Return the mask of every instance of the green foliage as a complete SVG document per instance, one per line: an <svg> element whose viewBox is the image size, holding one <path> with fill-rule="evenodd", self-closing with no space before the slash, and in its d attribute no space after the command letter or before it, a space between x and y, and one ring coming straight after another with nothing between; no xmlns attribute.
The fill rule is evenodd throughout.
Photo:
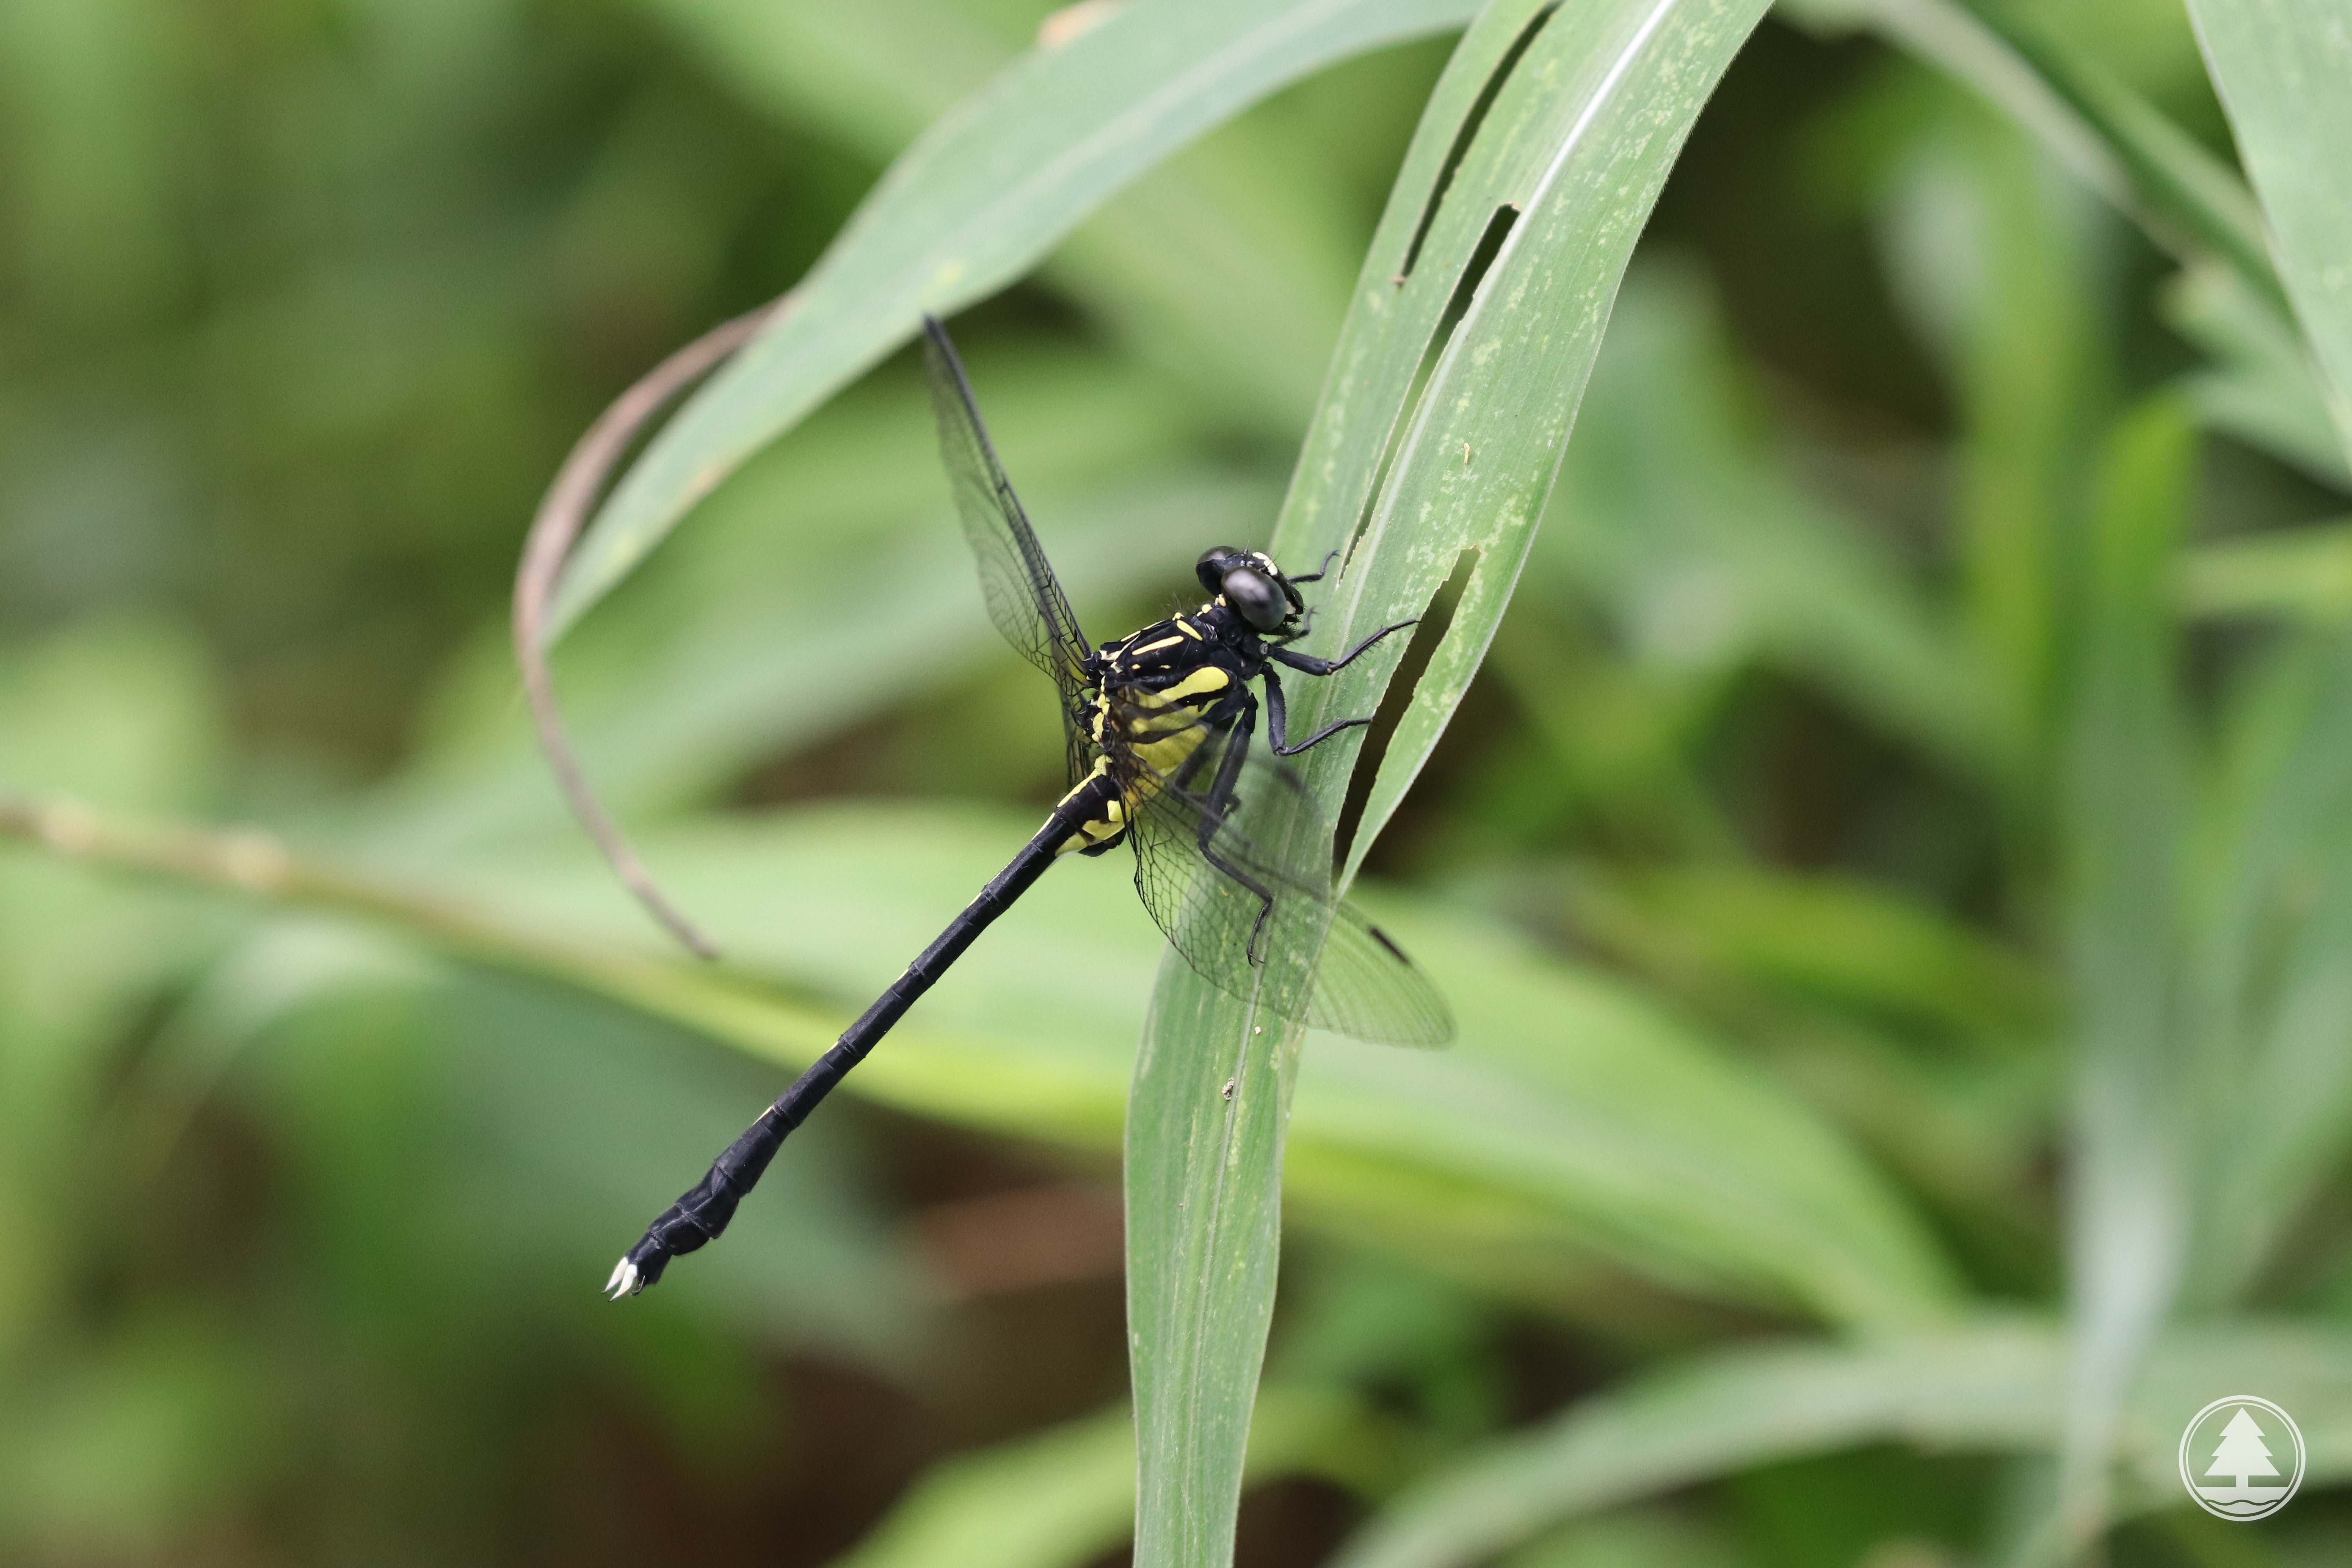
<svg viewBox="0 0 2352 1568"><path fill-rule="evenodd" d="M940 121L903 156L783 312L693 397L623 482L572 559L550 631L558 633L635 565L689 508L745 459L914 332L922 312L943 313L1002 289L1108 196L1152 164L1257 98L1338 58L1461 22L1471 8L1462 0L1357 0L1338 6L1146 4L1115 10L1066 41L1034 50ZM1221 313L1217 331L1249 331Z"/></svg>
<svg viewBox="0 0 2352 1568"><path fill-rule="evenodd" d="M2352 290L2341 260L2352 240L2352 212L2346 208L2346 172L2329 152L2352 132L2352 108L2334 88L2352 67L2352 44L2339 16L2312 0L2288 0L2236 9L2199 2L2189 7L2273 237L2279 272L2328 392L2327 402L2341 439L2352 444Z"/></svg>
<svg viewBox="0 0 2352 1568"><path fill-rule="evenodd" d="M0 1558L37 1563L265 1558L1057 1564L1279 1561L1566 1568L2341 1562L2351 1475L2352 609L2343 29L2327 5L2084 0L1790 0L1774 24L1753 0L1126 5L1046 17L1010 0L810 6L671 0L562 12L486 0L227 5L202 26L150 0L30 0L0 14L8 356L0 408ZM1301 567L1351 546L1319 605L1317 652L1416 615L1423 626L1295 700L1294 722L1381 712L1305 772L1356 889L1451 995L1463 1038L1442 1054L1289 1036L1183 971L1108 866L1058 869L992 931L790 1148L726 1238L625 1309L594 1296L614 1251L1001 866L1057 784L1051 707L991 632L947 514L920 387L889 357L921 311L959 308L979 396L1087 626L1105 637L1162 609L1204 544L1264 542ZM727 963L668 952L572 828L520 721L499 625L520 520L568 441L646 363L807 271L793 306L646 444L565 580L562 688L589 769ZM2180 1500L2171 1449L2196 1408L2248 1390L2284 1404L2310 1442L2304 1499L2219 1541Z"/></svg>

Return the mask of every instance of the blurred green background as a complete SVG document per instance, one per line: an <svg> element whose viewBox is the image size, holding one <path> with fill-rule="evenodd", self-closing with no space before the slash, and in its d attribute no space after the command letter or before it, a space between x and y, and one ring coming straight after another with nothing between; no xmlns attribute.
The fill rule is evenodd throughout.
<svg viewBox="0 0 2352 1568"><path fill-rule="evenodd" d="M662 950L586 854L530 747L503 637L508 584L531 506L577 432L667 350L792 282L911 136L1028 45L1045 7L998 0L802 8L730 0L15 0L0 26L0 793L79 800L110 822L266 825L303 853L521 933L484 944L64 866L34 844L0 846L0 1561L29 1563L1116 1562L1124 1508L1117 1116L1157 940L1115 868L1065 870L998 929L777 1166L726 1244L623 1309L594 1293L614 1254L768 1095L903 963L1024 836L1058 783L1051 704L987 627L903 355L753 463L565 647L560 670L591 770L684 900L789 989L771 1014L603 957ZM2040 1318L2061 1300L2072 1006L2100 918L2068 879L2083 859L2178 859L2200 1030L2258 1065L2189 1268L2190 1303L2338 1325L2352 1310L2352 1187L2345 1184L2352 917L2351 552L2332 530L2350 488L2315 405L2219 274L2183 273L1970 97L1877 43L1766 23L1699 123L1629 278L1532 562L1457 722L1370 861L1368 891L1463 1005L1465 1047L1436 1064L1318 1039L1303 1068L1286 1270L1241 1561L1321 1563L1414 1479L1644 1371L1773 1336L1923 1323L1966 1304ZM1357 59L1265 102L1114 201L1028 281L956 322L985 413L1091 633L1104 638L1177 603L1201 547L1265 536L1364 250L1446 39ZM1992 1442L1906 1445L1878 1434L1726 1462L1519 1548L1514 1564L1923 1568L1990 1561L2031 1479ZM2229 140L2182 14L2162 0L2064 0L2053 28L2225 156ZM2312 1494L2277 1525L2223 1538L2179 1507L2124 1526L2117 1563L2342 1562L2352 1512ZM917 1512L1053 1501L1061 1545L925 1554ZM2133 637L2178 646L2178 689L2097 707Z"/></svg>

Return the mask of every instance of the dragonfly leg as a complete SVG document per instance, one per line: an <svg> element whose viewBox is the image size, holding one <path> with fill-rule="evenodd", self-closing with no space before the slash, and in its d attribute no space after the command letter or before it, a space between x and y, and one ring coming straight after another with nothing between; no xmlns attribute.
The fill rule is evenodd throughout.
<svg viewBox="0 0 2352 1568"><path fill-rule="evenodd" d="M1201 854L1216 870L1256 896L1260 905L1246 948L1247 960L1255 966L1264 962L1260 945L1274 905L1272 891L1217 852L1213 837L1235 804L1234 790L1255 727L1255 707L1244 710L1231 727L1223 754L1205 801L1196 840Z"/></svg>
<svg viewBox="0 0 2352 1568"><path fill-rule="evenodd" d="M1333 561L1342 552L1336 549L1329 552L1315 573L1305 574L1288 574L1288 580L1294 584L1299 584L1318 582L1326 576Z"/></svg>
<svg viewBox="0 0 2352 1568"><path fill-rule="evenodd" d="M1318 677L1327 676L1343 668L1381 639L1393 633L1417 624L1417 620L1407 620L1383 627L1367 637L1338 659L1328 660L1279 647L1268 648L1267 657L1300 672Z"/></svg>
<svg viewBox="0 0 2352 1568"><path fill-rule="evenodd" d="M1287 757L1300 753L1339 732L1372 722L1370 716L1335 721L1295 745L1287 742L1286 698L1278 678L1270 668L1261 673L1265 690L1270 747L1276 755Z"/></svg>
<svg viewBox="0 0 2352 1568"><path fill-rule="evenodd" d="M1187 792L1213 751L1205 742L1194 749L1174 773L1168 778L1168 787Z"/></svg>

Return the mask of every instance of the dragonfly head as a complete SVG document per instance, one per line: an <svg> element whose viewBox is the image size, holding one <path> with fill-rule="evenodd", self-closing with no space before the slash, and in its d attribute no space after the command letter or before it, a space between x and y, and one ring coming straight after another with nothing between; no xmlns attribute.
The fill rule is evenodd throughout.
<svg viewBox="0 0 2352 1568"><path fill-rule="evenodd" d="M1227 605L1262 635L1284 631L1304 610L1304 602L1296 586L1282 573L1271 557L1261 552L1245 552L1228 546L1217 546L1204 552L1196 564L1197 576L1208 593L1223 597Z"/></svg>

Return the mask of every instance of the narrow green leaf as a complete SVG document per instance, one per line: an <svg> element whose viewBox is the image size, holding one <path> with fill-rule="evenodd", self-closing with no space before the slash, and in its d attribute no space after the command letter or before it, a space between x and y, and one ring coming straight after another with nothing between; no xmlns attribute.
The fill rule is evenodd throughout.
<svg viewBox="0 0 2352 1568"><path fill-rule="evenodd" d="M2270 304L2284 302L2255 204L2242 176L2095 59L2018 9L1990 0L1969 0L1971 10L2006 46L2036 70L2060 100L2099 136L2124 170L2131 199L2127 205L2158 239L2178 255L2212 254L2225 262Z"/></svg>
<svg viewBox="0 0 2352 1568"><path fill-rule="evenodd" d="M1549 489L1628 256L1692 121L1764 7L1759 0L1629 0L1556 10L1504 0L1474 24L1432 99L1376 235L1274 545L1280 559L1307 563L1344 546L1348 555L1319 600L1317 647L1336 649L1429 605L1467 552L1476 556L1458 605L1381 763L1350 855L1359 858L1434 744L1491 639ZM1223 995L1170 960L1148 1024L1129 1107L1127 1169L1129 1314L1140 1458L1136 1562L1149 1568L1230 1559L1242 1447L1274 1294L1285 1126L1297 1055L1279 1016ZM1340 700L1370 707L1405 650L1395 646L1298 698L1294 722L1310 729ZM1508 215L1513 220L1414 403L1424 358L1490 233ZM1308 776L1334 816L1353 751L1316 752ZM1303 976L1268 974L1268 985L1301 986Z"/></svg>
<svg viewBox="0 0 2352 1568"><path fill-rule="evenodd" d="M964 553L939 547L954 537L927 399L917 386L840 400L725 485L637 590L569 639L562 661L566 710L579 752L608 803L626 820L703 801L764 759L808 744L895 702L1013 659L999 648ZM988 378L990 416L1063 582L1082 616L1187 576L1202 538L1249 536L1274 506L1268 478L1193 460L1169 399L1140 376L1097 363L1056 358L1016 363ZM515 710L511 654L493 647L436 747L379 801L390 808L370 824L372 844L486 841L568 823L525 715ZM1060 747L1051 704L1025 687L1039 745L1028 754L1049 768Z"/></svg>
<svg viewBox="0 0 2352 1568"><path fill-rule="evenodd" d="M1675 1295L1885 1330L1942 1315L1956 1297L1949 1267L1888 1182L1770 1079L1604 976L1559 963L1495 922L1443 905L1381 897L1379 914L1455 998L1465 1037L1454 1050L1425 1054L1321 1039L1294 1113L1289 1200L1300 1220L1501 1295L1641 1336L1626 1304ZM694 900L746 934L733 968L690 964L667 953L586 848L569 839L425 859L399 853L381 879L337 875L266 842L95 825L84 855L97 864L185 878L393 926L467 961L561 979L789 1067L806 1066L999 866L1030 824L997 812L824 807L665 830L651 842ZM1086 862L1048 878L991 931L847 1084L848 1092L961 1125L1106 1155L1117 1149L1142 1005L1163 942L1116 868ZM400 889L422 878L442 891L425 900ZM288 976L262 974L264 995L286 995ZM26 832L0 810L0 831Z"/></svg>
<svg viewBox="0 0 2352 1568"><path fill-rule="evenodd" d="M2199 901L2198 1020L2216 1065L2208 1080L2207 1170L2189 1289L2197 1305L2228 1304L2252 1284L2321 1183L2337 1169L2352 1130L2352 1056L2342 1048L2352 1029L2352 837L2346 826L2352 798L2352 649L2339 630L2293 638L2242 682L2227 766L2205 809L2207 850Z"/></svg>
<svg viewBox="0 0 2352 1568"><path fill-rule="evenodd" d="M1042 274L1156 364L1174 370L1214 399L1222 414L1255 418L1288 442L1309 416L1357 257L1355 224L1335 197L1328 150L1243 117L1113 197L1043 262ZM847 6L781 6L756 0L635 0L683 39L711 73L758 111L797 128L812 124L885 164L939 116L1013 60L1023 40L981 24L970 5L949 0L876 0Z"/></svg>
<svg viewBox="0 0 2352 1568"><path fill-rule="evenodd" d="M1502 1561L1500 1568L1740 1568L1748 1561L1733 1527L1692 1517L1688 1511L1664 1505L1643 1510L1627 1510L1600 1518L1577 1521L1525 1546Z"/></svg>
<svg viewBox="0 0 2352 1568"><path fill-rule="evenodd" d="M2062 1341L2047 1327L2021 1322L1975 1325L1950 1332L1854 1348L1810 1346L1731 1352L1653 1374L1572 1406L1544 1426L1489 1444L1404 1493L1341 1551L1333 1568L1446 1568L1477 1563L1558 1521L1770 1462L1905 1436L1939 1447L2015 1448L2046 1444L2058 1415L2054 1379L2063 1363Z"/></svg>
<svg viewBox="0 0 2352 1568"><path fill-rule="evenodd" d="M100 1103L119 1071L121 1034L153 1000L154 989L197 959L213 939L210 922L178 892L99 883L39 854L11 847L0 854L0 1242L21 1258L73 1260L89 1240L88 1207L115 1196L110 1187L92 1193L93 1173L116 1170L115 1153L89 1142L105 1135ZM0 804L61 792L113 810L183 812L199 807L218 774L223 722L202 645L166 626L131 622L91 622L26 647L0 647ZM82 1277L76 1260L14 1270L0 1278L0 1364L26 1342L19 1336L58 1320ZM89 816L87 808L50 825L52 847Z"/></svg>
<svg viewBox="0 0 2352 1568"><path fill-rule="evenodd" d="M1992 772L1994 741L1979 688L1950 631L1869 528L1807 492L1777 448L1711 291L1690 268L1655 260L1635 263L1618 300L1547 518L1513 601L1514 626L1537 617L1564 627L1590 615L1592 597L1601 598L1635 660L1676 674L1727 668L1760 658L1832 694L1876 724L1974 775ZM1552 662L1533 660L1513 695L1538 713L1580 695Z"/></svg>
<svg viewBox="0 0 2352 1568"><path fill-rule="evenodd" d="M1558 965L1496 924L1445 910L1383 901L1382 921L1452 993L1464 1038L1446 1053L1409 1052L1317 1037L1310 1045L1289 1136L1286 1191L1297 1215L1325 1228L1567 1309L1633 1276L1656 1289L1885 1331L1933 1320L1953 1310L1958 1285L1933 1239L1881 1175L1762 1071L1601 975Z"/></svg>
<svg viewBox="0 0 2352 1568"><path fill-rule="evenodd" d="M897 163L796 293L793 303L690 399L617 486L570 563L548 626L551 639L631 572L690 508L749 458L914 333L922 312L945 313L995 291L1033 264L1121 186L1244 106L1341 58L1461 23L1467 0L1303 0L1274 8L1252 0L1138 0L1061 47L1037 48L930 128Z"/></svg>
<svg viewBox="0 0 2352 1568"><path fill-rule="evenodd" d="M1339 649L1376 628L1422 613L1466 563L1459 599L1384 752L1348 858L1352 871L1425 761L1489 644L1541 516L1630 252L1692 121L1763 9L1744 0L1701 4L1659 1L1553 12L1502 88L1481 134L1452 174L1417 254L1412 245L1428 185L1412 157L1369 257L1324 402L1275 537L1286 558L1307 560L1345 543L1351 553L1318 622L1318 645ZM1298 701L1308 717L1357 708L1402 655L1399 647L1357 680L1323 682ZM1484 239L1506 221L1510 226L1452 332L1436 340ZM1337 755L1308 773L1333 809L1345 786L1345 759ZM1414 387L1433 346L1426 388Z"/></svg>
<svg viewBox="0 0 2352 1568"><path fill-rule="evenodd" d="M1861 1326L1889 1327L1940 1313L1955 1297L1948 1265L1883 1179L1767 1077L1604 977L1558 963L1499 924L1445 906L1383 897L1381 917L1454 998L1465 1037L1453 1050L1418 1053L1315 1037L1307 1082L1291 1112L1288 1197L1299 1217L1523 1299L1555 1301L1601 1275L1645 1279L1657 1288ZM589 967L586 982L792 1065L808 1061L997 868L1027 825L1000 813L833 807L664 830L648 838L686 893L743 937L740 960L823 1001L758 994L685 965ZM995 926L846 1084L847 1090L955 1122L1098 1150L1115 1146L1143 996L1160 957L1160 940L1118 868L1089 861L1057 869ZM587 945L640 934L625 900L575 847L471 860L454 872L519 926ZM1229 1067L1164 1115L1248 1116L1242 1079Z"/></svg>
<svg viewBox="0 0 2352 1568"><path fill-rule="evenodd" d="M2181 996L2184 944L2180 850L2189 822L2170 584L2188 506L2196 437L2180 404L2166 398L2147 404L2119 425L2111 442L2095 521L2089 604L2071 734L2068 815L2074 967L2080 1020L2074 1162L2069 1174L2069 1245L2074 1340L2061 1505L2064 1537L2077 1546L2102 1530L2108 1512L2107 1468L2125 1394L2179 1289L2194 1203L2193 1125L2201 1086Z"/></svg>
<svg viewBox="0 0 2352 1568"><path fill-rule="evenodd" d="M1120 1545L1131 1530L1134 1465L1133 1415L1124 1405L1013 1442L957 1456L927 1470L853 1552L836 1561L836 1568L1040 1568L1082 1563Z"/></svg>
<svg viewBox="0 0 2352 1568"><path fill-rule="evenodd" d="M1732 1351L1654 1373L1571 1407L1549 1424L1497 1440L1407 1491L1340 1552L1333 1568L1453 1568L1478 1562L1553 1523L1776 1461L1893 1442L1931 1452L2049 1452L2060 1440L2067 1347L2058 1329L2028 1320L1985 1319L1949 1331L1849 1347L1796 1346ZM2352 1338L2336 1330L2237 1320L2166 1337L2120 1418L2128 1466L2123 1507L2133 1511L2179 1505L2176 1451L2182 1427L2206 1402L2258 1387L2293 1411L2307 1442L2306 1487L2352 1475Z"/></svg>
<svg viewBox="0 0 2352 1568"><path fill-rule="evenodd" d="M2336 0L2189 0L2189 10L2266 222L2277 268L2323 374L2330 412L2347 451L2352 451L2352 172L2344 154L2352 138L2352 19Z"/></svg>
<svg viewBox="0 0 2352 1568"><path fill-rule="evenodd" d="M835 1568L1077 1568L1118 1548L1130 1537L1136 1475L1133 1414L1125 1405L996 1447L951 1458L925 1473L875 1530ZM1358 1451L1381 1442L1364 1411L1345 1395L1321 1390L1269 1385L1263 1391L1249 1437L1246 1473L1252 1479L1302 1471L1346 1476Z"/></svg>
<svg viewBox="0 0 2352 1568"><path fill-rule="evenodd" d="M2200 545L2183 554L2178 579L2179 602L2185 614L2200 616L2270 616L2319 624L2336 623L2352 616L2352 521L2240 535Z"/></svg>
<svg viewBox="0 0 2352 1568"><path fill-rule="evenodd" d="M2227 261L2264 300L2284 300L2263 239L2261 215L2237 174L2128 87L2061 38L2013 9L1958 0L1780 0L1783 13L1810 26L1837 32L1864 26L1964 83L2042 141L2060 162L2111 202L2146 226L2158 243L2187 259L2209 254Z"/></svg>
<svg viewBox="0 0 2352 1568"><path fill-rule="evenodd" d="M1604 977L1558 963L1498 924L1465 911L1387 896L1380 915L1454 998L1465 1037L1452 1051L1417 1053L1318 1037L1289 1124L1289 1201L1299 1218L1517 1298L1559 1304L1611 1279L1848 1324L1886 1328L1939 1314L1955 1297L1948 1265L1885 1181L1769 1078ZM996 812L831 807L664 830L648 838L686 894L742 938L733 981L688 965L592 961L583 982L787 1064L803 1065L919 951L1022 838L1026 823ZM1087 861L1056 870L995 926L846 1084L847 1091L953 1122L1097 1151L1116 1147L1143 998L1162 943L1117 867ZM516 926L593 953L628 955L644 933L593 859L568 846L483 857L446 871ZM1251 1115L1230 1067L1168 1114Z"/></svg>
<svg viewBox="0 0 2352 1568"><path fill-rule="evenodd" d="M1963 410L1956 513L1962 617L2015 830L2038 811L2064 644L2066 565L2076 528L2082 462L2097 432L2109 368L2101 298L2106 286L2090 240L2081 193L2053 176L2042 151L2013 127L1967 102L1953 104L1913 153L1885 225L1897 287L1944 354Z"/></svg>
<svg viewBox="0 0 2352 1568"><path fill-rule="evenodd" d="M1984 1038L2040 1033L2052 1013L2046 983L2028 957L1918 899L1877 883L1834 874L1793 874L1761 867L1697 865L1626 877L1621 892L1646 920L1752 978L1841 1003L1868 1014Z"/></svg>
<svg viewBox="0 0 2352 1568"><path fill-rule="evenodd" d="M2284 459L2317 480L2340 490L2352 490L2352 474L2311 353L2294 323L2250 289L2237 274L2215 263L2195 263L2163 291L2160 303L2168 324L2208 353L2210 364L2186 378L2190 395L2211 426Z"/></svg>

